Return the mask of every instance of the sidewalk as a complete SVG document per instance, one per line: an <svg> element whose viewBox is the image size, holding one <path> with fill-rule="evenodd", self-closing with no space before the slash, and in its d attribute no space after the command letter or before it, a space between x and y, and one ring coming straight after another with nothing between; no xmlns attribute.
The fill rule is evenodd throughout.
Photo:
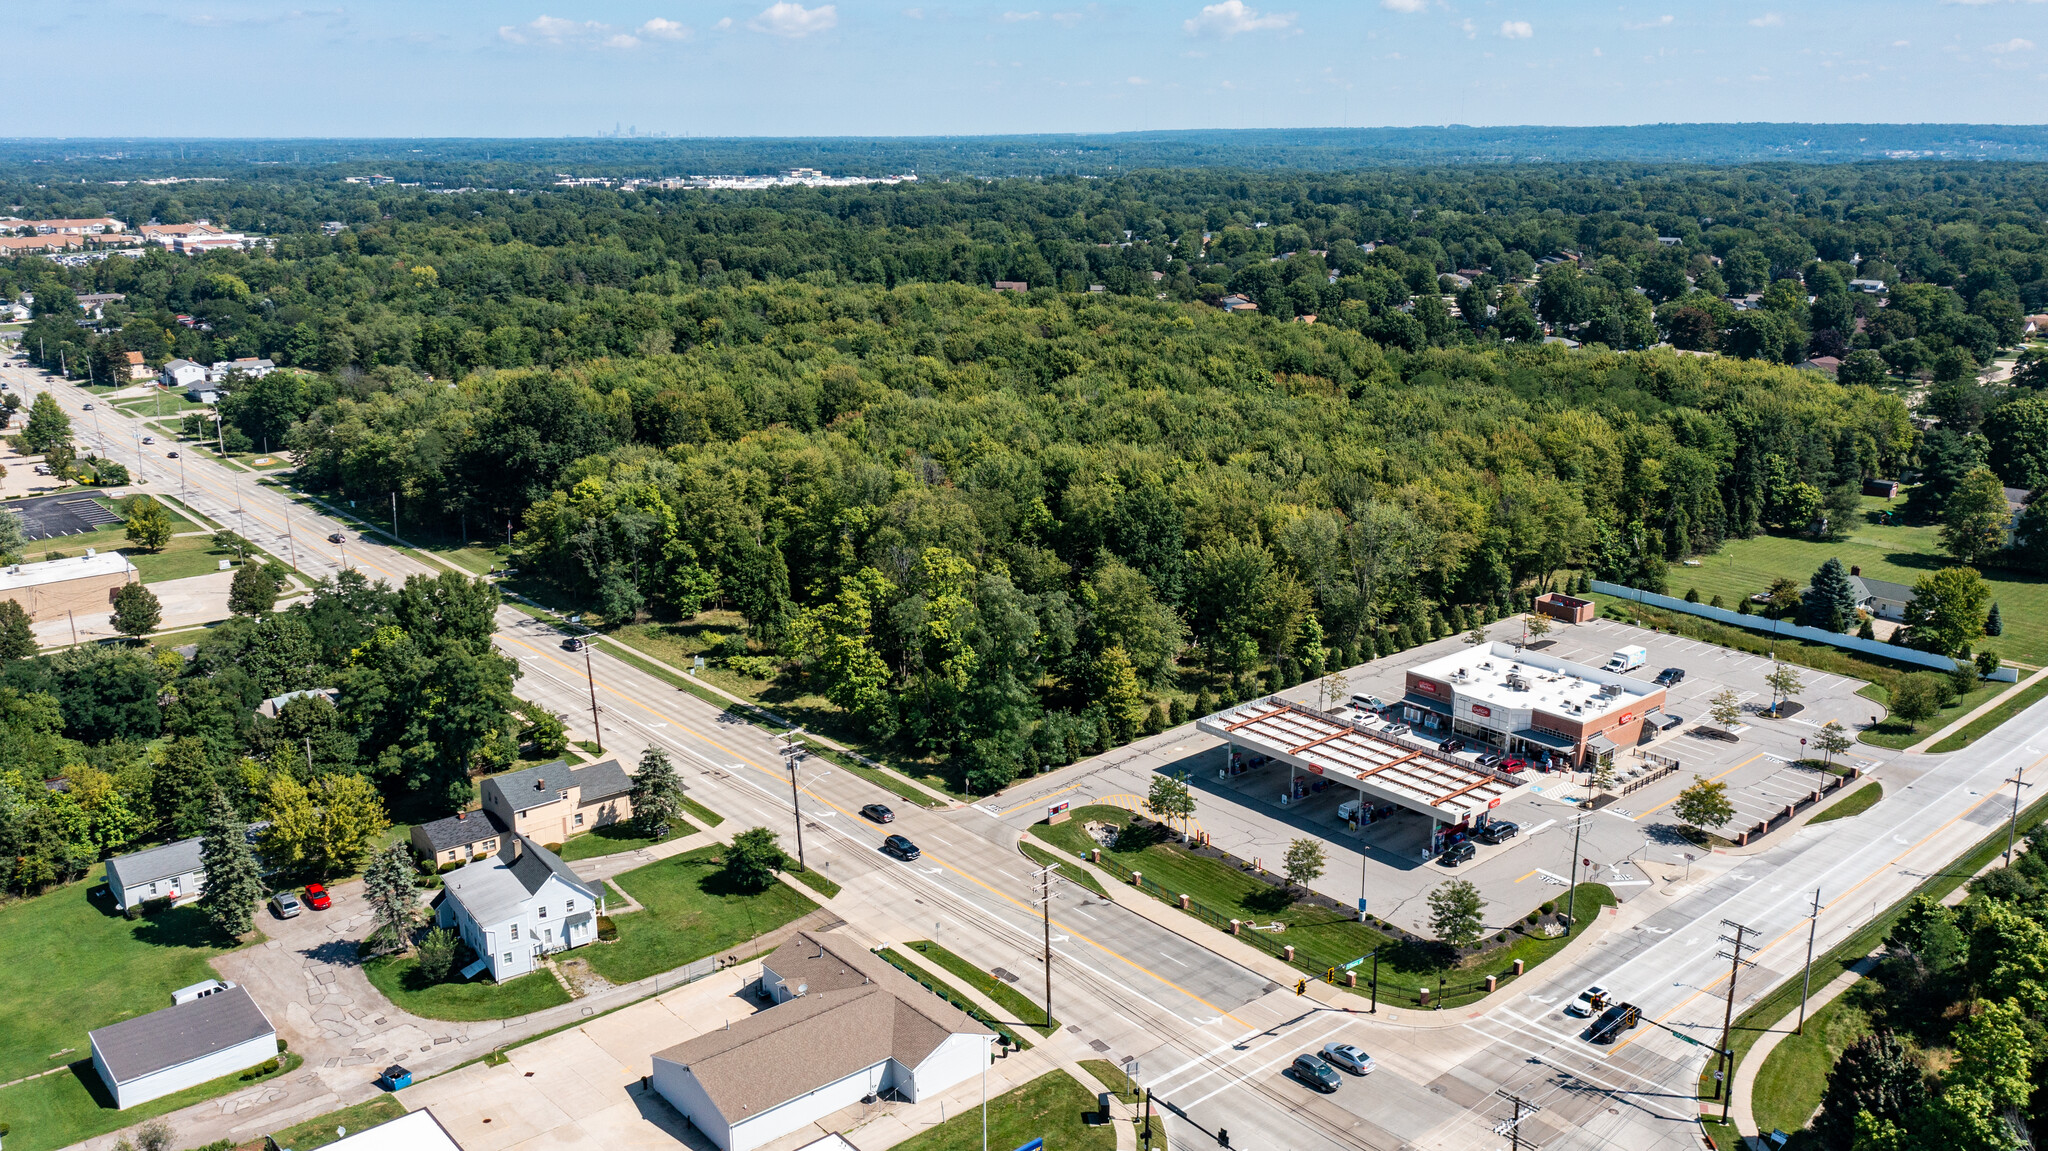
<svg viewBox="0 0 2048 1151"><path fill-rule="evenodd" d="M1749 1050L1736 1070L1730 1107L1730 1125L1739 1133L1747 1131L1763 1135L1758 1129L1751 1107L1756 1078L1762 1066L1776 1046L1793 1032L1779 1029L1768 1032ZM1811 996L1806 1014L1809 1022L1817 1013L1875 967L1879 951L1866 957Z"/></svg>
<svg viewBox="0 0 2048 1151"><path fill-rule="evenodd" d="M1907 753L1926 753L1934 745L1979 717L1993 710L2026 689L2048 677L2048 667L2043 667L2015 684L2008 691L2000 693L1917 743L1905 749Z"/></svg>

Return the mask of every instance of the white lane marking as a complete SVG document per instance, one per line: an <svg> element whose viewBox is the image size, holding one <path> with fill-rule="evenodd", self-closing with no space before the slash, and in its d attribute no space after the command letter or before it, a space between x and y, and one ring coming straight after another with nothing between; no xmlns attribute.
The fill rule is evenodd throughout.
<svg viewBox="0 0 2048 1151"><path fill-rule="evenodd" d="M1292 1054L1283 1053L1279 1058L1272 1060L1249 1072L1239 1073L1237 1080L1221 1084L1213 1090L1194 1100L1176 1104L1183 1110L1191 1108L1224 1091L1251 1081L1254 1076L1261 1075L1280 1063L1289 1061L1293 1058ZM1320 1050L1320 1043L1339 1033L1346 1024L1340 1023L1335 1027L1323 1032L1305 1044L1312 1050ZM1183 1089L1193 1084L1184 1084Z"/></svg>
<svg viewBox="0 0 2048 1151"><path fill-rule="evenodd" d="M1540 1052L1519 1045L1479 1029L1476 1025L1467 1023L1465 1027L1476 1031L1490 1040L1531 1056L1539 1062L1556 1067L1563 1072L1600 1087L1612 1094L1633 1096L1638 1105L1660 1112L1672 1118L1691 1121L1694 1117L1668 1108L1645 1097L1637 1096L1634 1090L1604 1081L1593 1075L1573 1069ZM1669 1086L1623 1071L1623 1073L1652 1084L1662 1090L1669 1090ZM1601 1065L1617 1071L1622 1069Z"/></svg>
<svg viewBox="0 0 2048 1151"><path fill-rule="evenodd" d="M1186 962L1181 960L1169 953L1161 951L1161 955L1183 966L1190 966Z"/></svg>

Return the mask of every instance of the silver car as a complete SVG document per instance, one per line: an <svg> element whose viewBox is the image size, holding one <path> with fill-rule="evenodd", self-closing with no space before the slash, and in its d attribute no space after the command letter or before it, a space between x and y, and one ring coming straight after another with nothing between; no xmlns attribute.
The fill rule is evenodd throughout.
<svg viewBox="0 0 2048 1151"><path fill-rule="evenodd" d="M1322 1058L1327 1062L1358 1075L1369 1075L1375 1068L1375 1063L1371 1056L1355 1045L1338 1043L1325 1044L1321 1052Z"/></svg>
<svg viewBox="0 0 2048 1151"><path fill-rule="evenodd" d="M279 892L269 901L273 912L280 920L296 917L302 913L303 905L295 895L285 892Z"/></svg>

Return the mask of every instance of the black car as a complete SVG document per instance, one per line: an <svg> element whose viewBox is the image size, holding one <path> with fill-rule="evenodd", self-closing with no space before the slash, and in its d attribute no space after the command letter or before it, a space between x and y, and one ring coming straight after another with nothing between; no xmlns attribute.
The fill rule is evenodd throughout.
<svg viewBox="0 0 2048 1151"><path fill-rule="evenodd" d="M1665 716L1663 720L1658 724L1659 729L1667 731L1682 725L1685 721L1682 716L1673 714Z"/></svg>
<svg viewBox="0 0 2048 1151"><path fill-rule="evenodd" d="M1584 1037L1591 1042L1603 1045L1612 1043L1625 1031L1638 1025L1640 1021L1640 1009L1626 1002L1613 1005L1593 1024L1584 1032Z"/></svg>
<svg viewBox="0 0 2048 1151"><path fill-rule="evenodd" d="M1490 845L1496 845L1514 837L1519 833L1519 825L1511 821L1500 820L1491 822L1475 831L1474 838Z"/></svg>
<svg viewBox="0 0 2048 1151"><path fill-rule="evenodd" d="M336 532L329 535L326 540L331 543L340 544L345 542L345 537L342 533Z"/></svg>
<svg viewBox="0 0 2048 1151"><path fill-rule="evenodd" d="M1471 841L1464 841L1454 845L1442 852L1438 860L1445 866L1454 866L1473 859L1476 855L1476 847Z"/></svg>
<svg viewBox="0 0 2048 1151"><path fill-rule="evenodd" d="M1442 752L1455 752L1463 750L1464 744L1462 739L1454 737L1441 741L1438 745L1438 750Z"/></svg>
<svg viewBox="0 0 2048 1151"><path fill-rule="evenodd" d="M885 824L893 821L894 817L892 810L884 804L869 804L860 809L861 815L879 824Z"/></svg>
<svg viewBox="0 0 2048 1151"><path fill-rule="evenodd" d="M584 651L588 644L584 637L569 637L564 640L561 645L563 649L572 652Z"/></svg>
<svg viewBox="0 0 2048 1151"><path fill-rule="evenodd" d="M921 853L914 843L902 836L892 834L884 840L881 850L902 860L909 861L918 859Z"/></svg>
<svg viewBox="0 0 2048 1151"><path fill-rule="evenodd" d="M1671 667L1663 670L1655 679L1655 683L1665 686L1675 685L1685 678L1686 673L1682 668Z"/></svg>

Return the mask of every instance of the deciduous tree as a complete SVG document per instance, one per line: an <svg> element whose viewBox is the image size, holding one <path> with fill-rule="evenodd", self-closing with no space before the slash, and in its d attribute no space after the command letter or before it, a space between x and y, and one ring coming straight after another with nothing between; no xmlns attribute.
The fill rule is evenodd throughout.
<svg viewBox="0 0 2048 1151"><path fill-rule="evenodd" d="M161 606L156 596L140 581L121 586L113 600L113 612L110 618L113 628L122 634L139 639L154 632L161 624Z"/></svg>
<svg viewBox="0 0 2048 1151"><path fill-rule="evenodd" d="M1438 885L1427 898L1432 931L1441 942L1453 946L1464 946L1476 941L1484 930L1483 913L1484 901L1477 887L1468 880L1454 879Z"/></svg>
<svg viewBox="0 0 2048 1151"><path fill-rule="evenodd" d="M737 834L725 852L724 873L735 887L743 891L757 892L766 890L772 884L786 857L778 842L776 834L765 827L756 827Z"/></svg>
<svg viewBox="0 0 2048 1151"><path fill-rule="evenodd" d="M1673 806L1673 813L1688 830L1696 837L1709 830L1717 829L1727 824L1737 812L1727 794L1727 785L1719 780L1709 780L1696 774L1693 784L1681 791Z"/></svg>
<svg viewBox="0 0 2048 1151"><path fill-rule="evenodd" d="M149 551L160 551L168 544L174 533L174 527L170 514L162 505L146 496L136 496L131 498L125 525L125 536L131 542Z"/></svg>

